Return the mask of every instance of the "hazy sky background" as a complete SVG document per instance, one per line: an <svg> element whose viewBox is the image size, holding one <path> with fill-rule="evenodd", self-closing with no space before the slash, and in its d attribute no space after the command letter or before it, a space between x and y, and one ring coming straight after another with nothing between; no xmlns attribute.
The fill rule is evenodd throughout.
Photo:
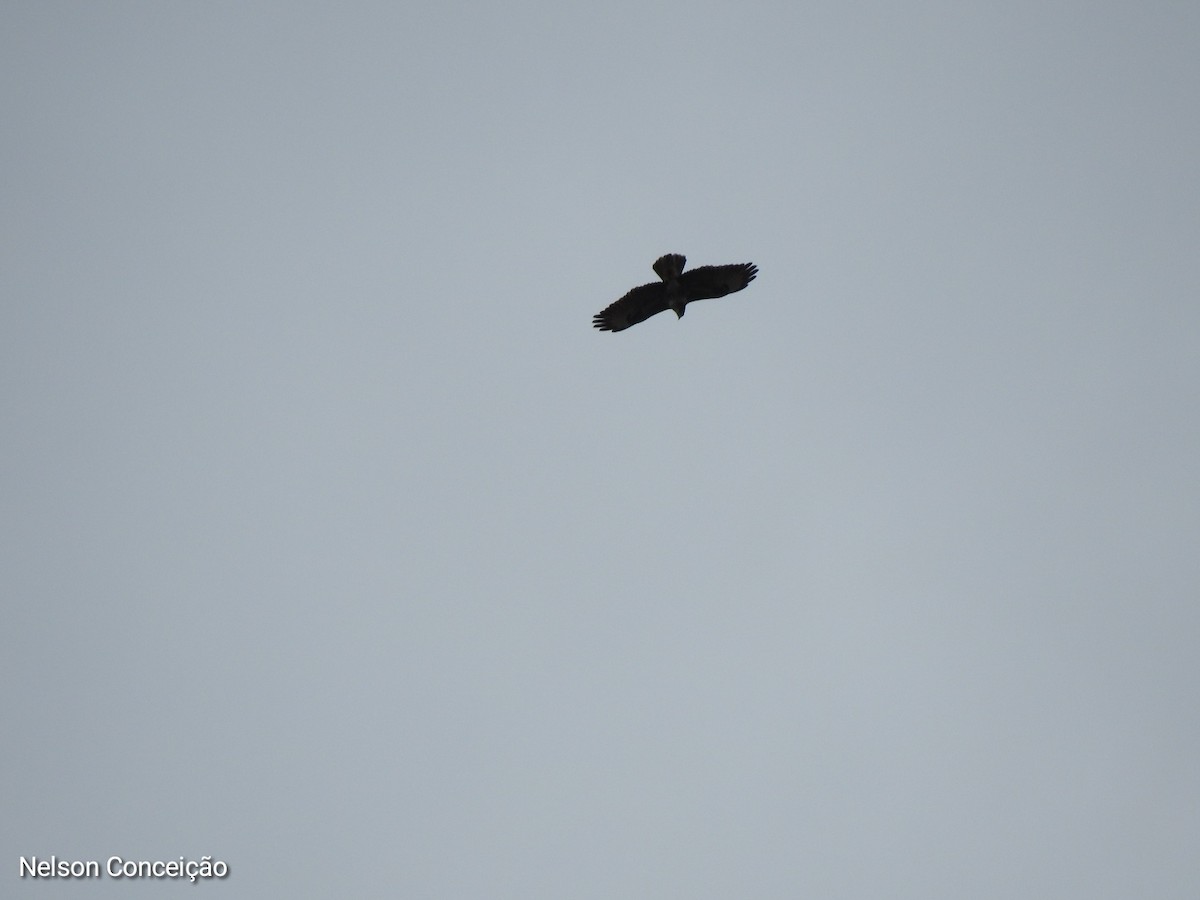
<svg viewBox="0 0 1200 900"><path fill-rule="evenodd" d="M0 390L3 760L2 893L49 898L68 885L17 878L19 857L226 860L231 877L202 889L220 898L1196 898L1200 888L1200 11L1197 3L507 3L6 3L0 11ZM756 262L762 272L747 291L611 335L592 331L590 316L636 284L665 251L702 263ZM77 897L127 895L127 883L69 884Z"/></svg>

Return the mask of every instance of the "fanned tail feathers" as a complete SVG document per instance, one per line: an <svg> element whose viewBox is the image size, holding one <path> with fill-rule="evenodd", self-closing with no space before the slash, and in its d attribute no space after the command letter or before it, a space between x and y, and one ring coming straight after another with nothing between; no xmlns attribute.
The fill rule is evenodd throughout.
<svg viewBox="0 0 1200 900"><path fill-rule="evenodd" d="M666 254L658 259L653 265L653 269L665 283L678 278L686 264L686 257L680 254Z"/></svg>

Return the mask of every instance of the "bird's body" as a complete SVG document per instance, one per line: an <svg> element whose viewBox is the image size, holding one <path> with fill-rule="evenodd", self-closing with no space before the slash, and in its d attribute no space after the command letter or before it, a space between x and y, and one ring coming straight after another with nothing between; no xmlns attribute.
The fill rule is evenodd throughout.
<svg viewBox="0 0 1200 900"><path fill-rule="evenodd" d="M743 289L756 277L757 267L750 263L721 266L704 266L685 272L686 258L679 254L668 254L660 257L652 267L661 280L634 288L593 318L594 327L607 331L621 331L667 309L674 311L681 319L687 304L695 300L721 297Z"/></svg>

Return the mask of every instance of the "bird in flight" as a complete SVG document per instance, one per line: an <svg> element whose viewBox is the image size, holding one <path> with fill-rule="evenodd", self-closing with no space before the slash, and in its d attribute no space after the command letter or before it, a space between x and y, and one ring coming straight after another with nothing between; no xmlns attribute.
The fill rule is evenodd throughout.
<svg viewBox="0 0 1200 900"><path fill-rule="evenodd" d="M679 319L683 317L686 305L695 300L718 298L743 289L757 276L757 267L750 263L716 266L702 266L683 273L686 258L678 253L661 256L652 267L662 280L635 287L592 318L594 327L603 331L621 331L667 309L673 310Z"/></svg>

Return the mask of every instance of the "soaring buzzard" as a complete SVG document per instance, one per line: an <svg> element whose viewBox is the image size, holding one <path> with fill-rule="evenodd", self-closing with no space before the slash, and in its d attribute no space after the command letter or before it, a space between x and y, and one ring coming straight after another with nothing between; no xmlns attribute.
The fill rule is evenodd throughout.
<svg viewBox="0 0 1200 900"><path fill-rule="evenodd" d="M667 309L673 310L682 319L687 304L695 300L717 298L743 289L756 277L757 267L750 263L719 266L703 266L683 273L686 260L683 255L670 254L660 257L652 267L662 280L633 288L621 298L593 317L593 326L603 331L621 331Z"/></svg>

